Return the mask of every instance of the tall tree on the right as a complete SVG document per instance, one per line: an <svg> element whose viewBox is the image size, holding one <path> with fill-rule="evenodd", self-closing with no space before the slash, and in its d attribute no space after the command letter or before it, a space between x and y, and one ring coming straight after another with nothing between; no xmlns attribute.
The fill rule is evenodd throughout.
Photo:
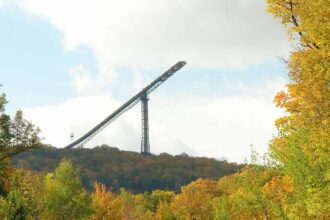
<svg viewBox="0 0 330 220"><path fill-rule="evenodd" d="M330 0L268 0L268 11L281 20L285 26L296 47L291 53L288 63L290 82L287 86L287 91L280 91L275 98L276 104L287 112L285 116L278 119L276 123L279 133L273 140L271 146L272 155L277 161L283 173L291 179L294 190L294 195L291 201L291 216L304 216L310 219L321 219L330 218L330 102Z"/></svg>

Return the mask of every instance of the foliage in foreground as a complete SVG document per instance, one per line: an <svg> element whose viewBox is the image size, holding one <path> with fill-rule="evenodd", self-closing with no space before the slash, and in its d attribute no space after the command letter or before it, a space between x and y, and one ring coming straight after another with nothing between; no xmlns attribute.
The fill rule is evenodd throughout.
<svg viewBox="0 0 330 220"><path fill-rule="evenodd" d="M79 176L70 161L63 160L54 172L45 175L32 173L28 171L17 170L11 178L11 186L7 197L0 197L0 219L90 219L94 220L103 219L148 219L152 220L165 219L198 219L202 220L217 219L307 219L303 212L300 216L292 214L292 202L291 198L294 193L291 180L283 176L277 169L258 165L251 165L246 167L240 172L230 176L224 177L217 181L209 179L199 179L181 188L181 193L174 193L173 191L155 190L149 193L133 194L123 189L118 193L108 191L103 183L94 183L95 191L90 194L82 188Z"/></svg>
<svg viewBox="0 0 330 220"><path fill-rule="evenodd" d="M122 188L119 194L108 191L104 185L99 183L95 183L95 189L94 193L90 194L83 189L79 176L69 160L62 160L55 172L44 175L40 174L34 174L29 171L17 170L11 178L11 185L7 197L0 197L0 219L96 219L206 219L223 219L224 213L219 201L228 199L227 197L230 192L232 187L240 185L241 190L243 185L249 190L249 182L245 177L251 175L258 175L254 172L265 175L265 180L270 175L253 168L247 168L242 172L218 181L207 179L199 179L182 188L180 193L176 194L172 191L156 190L149 193L133 194ZM231 201L236 208L242 203L249 200L249 194L246 192L247 197L237 195L237 200L231 197ZM256 182L256 192L259 186ZM251 197L251 201L255 200ZM240 212L237 216L241 216Z"/></svg>

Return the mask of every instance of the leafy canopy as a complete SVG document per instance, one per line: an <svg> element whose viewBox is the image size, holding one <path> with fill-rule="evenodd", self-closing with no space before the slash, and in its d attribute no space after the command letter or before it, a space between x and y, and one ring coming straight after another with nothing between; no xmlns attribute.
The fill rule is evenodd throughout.
<svg viewBox="0 0 330 220"><path fill-rule="evenodd" d="M23 112L20 110L18 110L13 119L7 114L5 112L5 105L7 104L7 100L5 94L0 94L0 161L2 161L26 150L39 147L41 146L40 138L38 136L40 130L37 128L30 122L23 118Z"/></svg>

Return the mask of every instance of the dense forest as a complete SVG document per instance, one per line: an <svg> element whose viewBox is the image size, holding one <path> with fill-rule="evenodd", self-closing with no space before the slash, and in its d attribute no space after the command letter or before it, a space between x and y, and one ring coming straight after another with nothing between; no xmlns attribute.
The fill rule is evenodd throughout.
<svg viewBox="0 0 330 220"><path fill-rule="evenodd" d="M94 182L97 181L104 184L112 190L117 192L123 187L127 190L136 193L158 189L179 191L181 187L199 178L203 178L218 179L223 176L237 172L243 166L219 160L201 157L190 157L184 154L173 156L163 153L158 156L154 155L145 156L135 152L121 151L115 148L104 145L90 149L79 148L75 149L59 149L52 147L45 147L24 152L16 156L11 160L14 167L27 169L32 171L41 172L51 172L57 167L62 158L69 159L79 171L83 184L87 189L92 190Z"/></svg>
<svg viewBox="0 0 330 220"><path fill-rule="evenodd" d="M186 155L172 156L164 154L157 156L151 155L146 157L130 152L122 152L117 149L104 146L92 149L61 150L49 147L42 147L38 129L32 124L24 119L21 110L13 117L5 113L6 98L4 94L0 95L0 219L90 219L94 220L109 219L191 220L266 219L301 219L322 220L330 219L330 27L330 0L267 0L268 11L281 21L288 30L289 35L296 45L286 62L290 80L285 91L280 91L275 98L276 105L286 111L285 115L275 121L278 132L269 143L269 154L259 156L253 152L251 162L240 169L239 165L203 158L190 158ZM82 182L91 190L91 180L98 180L93 185L93 190L89 191L84 188ZM10 161L15 165L24 169L12 168ZM131 190L121 189L117 191L121 185ZM238 171L234 175L220 176ZM106 187L102 182L107 183L110 187ZM21 153L32 148L37 149ZM208 179L207 176L220 179ZM156 186L165 190L154 189ZM188 183L179 189L180 185ZM149 192L140 193L145 190Z"/></svg>

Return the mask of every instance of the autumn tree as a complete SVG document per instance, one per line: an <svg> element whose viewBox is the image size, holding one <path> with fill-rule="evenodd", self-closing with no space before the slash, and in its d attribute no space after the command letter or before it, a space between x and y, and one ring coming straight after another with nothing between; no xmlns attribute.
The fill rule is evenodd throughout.
<svg viewBox="0 0 330 220"><path fill-rule="evenodd" d="M287 215L283 209L283 204L280 202L286 202L286 196L282 197L278 192L282 187L279 181L273 181L273 177L278 180L277 176L281 176L274 168L258 165L248 165L240 172L233 175L221 178L218 183L219 190L221 191L221 195L217 197L213 200L213 204L215 215L214 219L271 219L284 219Z"/></svg>
<svg viewBox="0 0 330 220"><path fill-rule="evenodd" d="M182 187L182 192L176 196L173 200L171 204L171 209L176 219L187 219L204 220L213 219L214 215L214 210L212 206L213 197L214 198L220 195L220 191L218 189L217 185L217 181L212 180L208 179L199 179L186 186Z"/></svg>
<svg viewBox="0 0 330 220"><path fill-rule="evenodd" d="M45 208L44 215L46 219L63 219L61 220L70 219L81 219L88 216L92 213L91 202L88 194L83 188L79 177L76 170L73 167L70 161L66 160L62 160L58 167L54 173L50 173L45 177L44 188L44 194Z"/></svg>
<svg viewBox="0 0 330 220"><path fill-rule="evenodd" d="M173 191L157 190L153 190L149 197L150 202L150 206L149 207L151 211L156 212L157 209L161 203L167 203L167 204L171 203L175 196L175 194Z"/></svg>
<svg viewBox="0 0 330 220"><path fill-rule="evenodd" d="M155 216L155 219L160 220L176 220L176 218L172 210L171 211L170 203L161 201L158 206L157 209Z"/></svg>
<svg viewBox="0 0 330 220"><path fill-rule="evenodd" d="M93 193L92 198L93 207L95 211L95 213L91 216L91 220L100 220L98 219L107 220L111 220L124 219L125 215L124 202L120 197L110 191L106 191L106 188L104 184L96 183L95 184L95 193Z"/></svg>
<svg viewBox="0 0 330 220"><path fill-rule="evenodd" d="M330 204L329 200L330 192L330 71L330 0L268 0L268 10L286 26L293 41L297 44L296 49L292 52L288 62L289 76L291 81L287 86L287 91L279 92L275 98L276 104L288 113L275 122L280 133L272 142L271 149L273 157L277 159L284 175L290 178L294 191L295 201L290 210L297 215L304 214L306 218L325 219L330 217Z"/></svg>
<svg viewBox="0 0 330 220"><path fill-rule="evenodd" d="M304 211L300 212L293 211L293 206L296 209L300 209L304 207L298 207L294 200L294 191L291 178L288 176L280 174L277 174L272 177L272 179L265 184L262 188L262 194L265 205L267 212L267 216L271 219L304 219L305 215Z"/></svg>

